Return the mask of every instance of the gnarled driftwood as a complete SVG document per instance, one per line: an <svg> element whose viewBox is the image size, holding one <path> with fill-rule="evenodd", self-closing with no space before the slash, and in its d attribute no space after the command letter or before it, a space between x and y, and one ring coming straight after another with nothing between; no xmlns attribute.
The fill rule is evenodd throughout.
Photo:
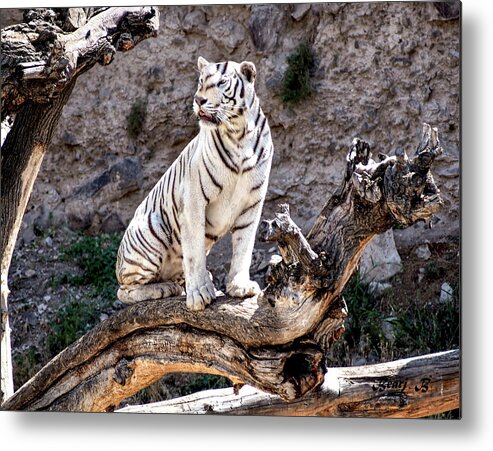
<svg viewBox="0 0 493 451"><path fill-rule="evenodd" d="M427 219L440 208L442 202L430 171L433 161L441 152L437 131L426 124L415 155L409 159L404 151L398 150L395 156L379 155L379 162L372 161L369 144L359 139L354 139L347 156L347 170L339 190L327 203L306 238L290 218L288 206L282 206L274 220L263 222L260 232L262 239L277 241L282 259L271 267L267 279L267 286L259 296L245 300L220 298L202 312L187 311L183 298L157 300L135 304L115 314L57 356L19 390L2 407L6 409L93 411L113 410L120 402L169 372L188 371L222 374L238 384L246 383L290 402L316 395L328 380L324 357L330 346L342 334L347 310L341 292L357 265L364 248L373 236L398 224L405 226ZM455 405L456 396L447 406Z"/></svg>

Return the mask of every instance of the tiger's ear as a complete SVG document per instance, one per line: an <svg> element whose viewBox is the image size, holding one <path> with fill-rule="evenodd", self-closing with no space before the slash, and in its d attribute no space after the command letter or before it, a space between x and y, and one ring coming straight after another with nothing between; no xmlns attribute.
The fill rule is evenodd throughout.
<svg viewBox="0 0 493 451"><path fill-rule="evenodd" d="M251 62L250 62L245 61L240 64L240 71L246 78L251 84L255 81L256 73L256 69L255 65Z"/></svg>
<svg viewBox="0 0 493 451"><path fill-rule="evenodd" d="M199 70L201 71L205 66L209 64L209 62L204 58L200 56L199 56L197 64Z"/></svg>

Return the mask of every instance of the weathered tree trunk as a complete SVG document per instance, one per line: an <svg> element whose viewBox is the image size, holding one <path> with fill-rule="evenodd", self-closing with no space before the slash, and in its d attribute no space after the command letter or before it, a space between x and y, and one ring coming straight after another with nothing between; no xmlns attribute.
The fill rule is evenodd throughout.
<svg viewBox="0 0 493 451"><path fill-rule="evenodd" d="M1 352L2 394L7 397L13 394L12 370L10 342L10 331L8 313L8 295L9 291L7 283L8 272L17 236L33 185L52 135L54 126L58 121L63 108L71 93L74 81L61 95L48 104L39 104L28 101L17 115L14 126L7 136L2 149L2 188L2 202L0 207L2 235L1 240L2 255L1 266L1 301L2 323Z"/></svg>
<svg viewBox="0 0 493 451"><path fill-rule="evenodd" d="M79 8L51 10L42 8L26 11L24 23L2 29L1 39L2 121L13 118L13 124L6 138L2 137L1 198L0 214L1 284L1 401L12 395L13 389L8 310L8 274L12 255L24 212L45 153L64 106L69 98L78 76L98 63L105 65L110 63L116 50L127 51L143 39L157 34L159 16L156 8L135 8L83 9Z"/></svg>
<svg viewBox="0 0 493 451"><path fill-rule="evenodd" d="M171 400L144 405L127 406L117 412L139 413L204 414L300 416L351 417L406 418L416 418L438 414L459 407L460 379L460 352L455 350L391 362L359 367L328 369L322 385L318 389L299 399L289 402L278 396L263 392L250 386L245 386L238 390L234 388L210 390Z"/></svg>
<svg viewBox="0 0 493 451"><path fill-rule="evenodd" d="M380 154L380 163L372 161L369 144L355 138L347 156L347 170L340 189L326 204L306 240L290 217L288 206L283 206L274 220L263 222L260 232L262 239L277 241L282 259L271 267L267 279L268 285L260 295L246 300L220 298L202 312L192 312L186 309L183 298L167 299L138 303L118 312L54 358L3 405L4 409L92 411L112 410L124 399L170 372L192 371L225 375L236 383L246 383L288 401L293 401L314 393L324 382L326 372L324 356L331 345L343 332L347 310L341 292L357 265L364 248L373 236L397 224L407 226L419 220L426 220L441 207L441 200L429 170L435 157L441 153L437 132L425 124L422 138L415 156L409 160L401 149L392 157Z"/></svg>

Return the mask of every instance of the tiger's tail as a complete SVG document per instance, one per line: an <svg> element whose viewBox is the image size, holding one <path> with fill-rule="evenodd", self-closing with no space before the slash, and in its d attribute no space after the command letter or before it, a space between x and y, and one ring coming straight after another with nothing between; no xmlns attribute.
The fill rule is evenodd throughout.
<svg viewBox="0 0 493 451"><path fill-rule="evenodd" d="M179 283L169 281L165 282L152 283L144 285L120 286L117 296L120 301L125 304L133 304L138 302L176 296L180 296L185 294L183 287Z"/></svg>

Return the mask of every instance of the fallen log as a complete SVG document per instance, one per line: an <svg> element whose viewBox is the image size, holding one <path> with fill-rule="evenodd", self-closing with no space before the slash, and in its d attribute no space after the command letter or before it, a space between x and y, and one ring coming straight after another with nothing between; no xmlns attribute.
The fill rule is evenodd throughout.
<svg viewBox="0 0 493 451"><path fill-rule="evenodd" d="M250 386L244 386L239 391L233 388L209 390L163 402L152 403L144 405L131 405L117 410L117 412L128 413L208 414L244 415L311 416L338 417L389 418L418 418L437 414L460 407L460 352L456 350L443 352L385 363L358 367L328 369L321 387L302 398L289 402L279 396L268 394Z"/></svg>

